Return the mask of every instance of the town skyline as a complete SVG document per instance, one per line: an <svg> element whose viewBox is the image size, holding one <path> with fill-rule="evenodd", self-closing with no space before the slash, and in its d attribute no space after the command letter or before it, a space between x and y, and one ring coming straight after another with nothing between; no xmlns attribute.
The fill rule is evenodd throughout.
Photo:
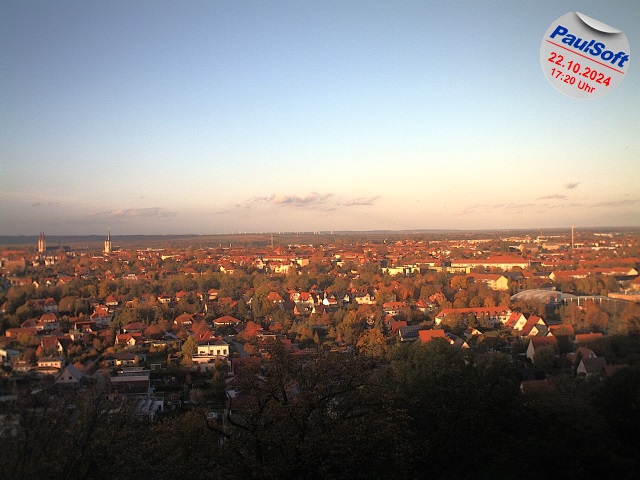
<svg viewBox="0 0 640 480"><path fill-rule="evenodd" d="M69 244L43 232L18 245L0 241L0 437L12 439L0 453L1 463L11 478L63 477L67 470L94 478L283 478L317 477L331 460L332 478L418 478L517 477L523 470L535 476L570 476L585 458L593 458L594 479L636 471L638 443L634 402L640 391L640 229L424 233L381 232L331 235L327 233L162 237L68 237ZM511 455L536 445L545 445L561 433L542 461L531 455ZM187 462L181 438L191 438ZM111 439L130 438L130 449ZM580 442L594 436L608 441Z"/></svg>
<svg viewBox="0 0 640 480"><path fill-rule="evenodd" d="M640 202L636 186L640 177L639 80L632 64L628 78L607 97L586 102L565 97L548 84L539 65L540 41L551 22L577 7L571 2L544 2L534 5L481 5L460 1L444 6L358 2L307 5L203 2L186 9L171 2L102 5L27 1L0 5L0 41L4 74L0 80L0 235L53 234L101 234L107 226L122 234L212 234L236 232L367 230L551 228L560 227L638 226ZM640 40L635 20L640 16L640 5L620 2L611 6L592 1L580 3L581 12L624 31L633 50Z"/></svg>

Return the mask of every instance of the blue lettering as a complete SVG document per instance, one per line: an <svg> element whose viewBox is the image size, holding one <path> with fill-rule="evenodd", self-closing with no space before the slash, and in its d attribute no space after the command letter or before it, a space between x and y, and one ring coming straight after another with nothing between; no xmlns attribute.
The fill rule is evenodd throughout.
<svg viewBox="0 0 640 480"><path fill-rule="evenodd" d="M568 29L560 25L558 25L550 37L553 38L557 35L564 36L567 32L568 34Z"/></svg>
<svg viewBox="0 0 640 480"><path fill-rule="evenodd" d="M623 67L623 63L629 59L629 55L624 52L619 52L614 58L614 62L618 57L620 60L617 66Z"/></svg>
<svg viewBox="0 0 640 480"><path fill-rule="evenodd" d="M578 38L574 44L573 46L577 49L582 51L584 50L586 45L587 45L587 40L584 40L582 44L579 43L583 40L580 38Z"/></svg>
<svg viewBox="0 0 640 480"><path fill-rule="evenodd" d="M589 52L591 55L598 56L602 53L602 51L605 46L602 42L598 42L593 45Z"/></svg>
<svg viewBox="0 0 640 480"><path fill-rule="evenodd" d="M622 67L625 62L629 60L629 55L624 52L615 53L610 50L605 50L606 46L603 42L597 42L593 39L590 40L579 38L574 35L569 33L568 29L562 25L558 25L550 35L550 38L562 37L561 42L578 50L588 53L593 56L602 58L605 61L610 61L610 63Z"/></svg>

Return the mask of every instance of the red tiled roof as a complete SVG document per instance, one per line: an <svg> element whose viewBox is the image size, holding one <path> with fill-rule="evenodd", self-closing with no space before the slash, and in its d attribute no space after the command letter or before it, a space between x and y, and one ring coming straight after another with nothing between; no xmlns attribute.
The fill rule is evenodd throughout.
<svg viewBox="0 0 640 480"><path fill-rule="evenodd" d="M420 341L423 343L427 343L437 338L441 338L446 339L445 331L441 329L436 329L434 330L419 330L418 332Z"/></svg>
<svg viewBox="0 0 640 480"><path fill-rule="evenodd" d="M575 342L579 344L579 343L583 343L603 338L603 334L601 333L588 333L584 334L576 334L575 337Z"/></svg>
<svg viewBox="0 0 640 480"><path fill-rule="evenodd" d="M545 346L553 346L554 350L558 351L558 346L557 339L553 336L549 337L530 337L530 344L533 346L534 350L540 347Z"/></svg>

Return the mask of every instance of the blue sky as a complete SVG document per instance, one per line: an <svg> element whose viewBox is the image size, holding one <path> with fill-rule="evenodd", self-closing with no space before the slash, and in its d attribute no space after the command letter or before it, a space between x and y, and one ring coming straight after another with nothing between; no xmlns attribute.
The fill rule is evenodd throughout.
<svg viewBox="0 0 640 480"><path fill-rule="evenodd" d="M640 225L640 84L633 54L640 45L640 3L635 1L445 2L354 1L322 2L212 1L58 2L25 0L0 2L0 234L102 234L109 225L113 234L138 234L441 228L459 229ZM605 98L581 101L564 96L549 85L540 68L539 51L543 35L555 18L577 10L625 32L631 47L630 69L623 83Z"/></svg>

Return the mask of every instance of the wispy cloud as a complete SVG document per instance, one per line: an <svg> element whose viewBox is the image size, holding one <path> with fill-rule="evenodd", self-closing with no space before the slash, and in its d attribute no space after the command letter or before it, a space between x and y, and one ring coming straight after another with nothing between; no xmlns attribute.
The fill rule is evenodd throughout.
<svg viewBox="0 0 640 480"><path fill-rule="evenodd" d="M372 196L370 197L360 197L342 202L341 205L349 207L350 206L369 206L374 204L381 196Z"/></svg>
<svg viewBox="0 0 640 480"><path fill-rule="evenodd" d="M232 209L223 209L219 210L213 211L210 213L213 215L224 215L234 213L234 210ZM236 205L237 208L241 207L238 205Z"/></svg>
<svg viewBox="0 0 640 480"><path fill-rule="evenodd" d="M637 199L623 199L596 203L589 205L592 207L618 207L635 205L640 203L640 199L636 198Z"/></svg>
<svg viewBox="0 0 640 480"><path fill-rule="evenodd" d="M98 212L92 215L92 218L108 220L121 220L133 218L150 217L172 217L176 215L176 212L169 211L159 207L147 207L149 208L127 209L120 209L109 211Z"/></svg>
<svg viewBox="0 0 640 480"><path fill-rule="evenodd" d="M542 196L535 199L538 200L563 200L567 198L567 196L565 195L558 194L554 194L552 195Z"/></svg>
<svg viewBox="0 0 640 480"><path fill-rule="evenodd" d="M568 182L563 185L565 189L574 189L581 183L579 182Z"/></svg>
<svg viewBox="0 0 640 480"><path fill-rule="evenodd" d="M497 204L475 204L466 208L457 215L466 215L475 214L482 211L491 211L502 210L506 212L519 212L523 209L532 207L537 206L532 203L522 203L518 204L510 203L501 203Z"/></svg>
<svg viewBox="0 0 640 480"><path fill-rule="evenodd" d="M304 210L310 210L322 212L329 212L337 210L338 208L355 207L360 206L365 207L374 205L381 196L357 197L353 198L340 196L334 193L326 193L312 192L306 195L284 194L275 194L251 197L244 202L226 206L211 212L214 215L236 214L249 211L255 208L271 207L271 214L276 214L279 209L285 209L290 208Z"/></svg>
<svg viewBox="0 0 640 480"><path fill-rule="evenodd" d="M52 206L59 206L60 204L60 202L59 201L53 202L55 201L51 201L47 202L35 202L31 203L31 207Z"/></svg>
<svg viewBox="0 0 640 480"><path fill-rule="evenodd" d="M276 205L299 207L311 207L324 206L331 197L335 196L331 193L325 194L321 194L317 192L312 192L304 196L292 195L277 195L273 194L268 196L254 197L251 201L258 203L264 203Z"/></svg>

